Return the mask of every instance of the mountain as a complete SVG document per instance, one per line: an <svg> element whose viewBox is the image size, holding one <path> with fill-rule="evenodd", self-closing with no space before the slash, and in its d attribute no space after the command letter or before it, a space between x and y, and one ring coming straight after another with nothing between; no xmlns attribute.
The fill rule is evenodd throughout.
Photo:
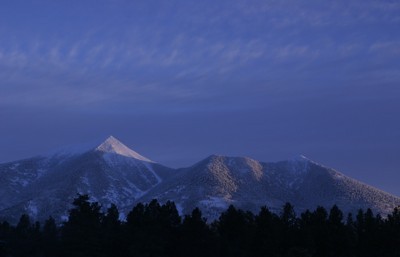
<svg viewBox="0 0 400 257"><path fill-rule="evenodd" d="M279 213L285 202L291 202L299 213L308 209L314 209L318 206L330 208L335 204L345 212L357 212L359 208L365 209L370 208L376 212L385 215L393 211L394 206L400 206L400 198L387 193L348 177L339 172L309 160L303 156L290 160L273 163L260 162L247 157L229 157L212 155L204 160L188 168L178 170L176 174L138 199L137 202L146 202L154 198L162 202L173 199L181 213L187 213L197 206L201 208L207 217L212 219L217 218L222 211L232 204L240 208L258 212L261 205Z"/></svg>
<svg viewBox="0 0 400 257"><path fill-rule="evenodd" d="M8 220L17 220L21 213L28 213L32 218L42 220L51 215L59 219L65 219L71 203L78 193L90 195L93 200L101 202L105 207L114 202L120 208L131 207L134 201L152 188L161 183L164 177L168 175L172 170L154 162L130 149L113 137L110 137L98 146L85 151L76 153L65 151L48 156L41 156L0 165L0 216Z"/></svg>
<svg viewBox="0 0 400 257"><path fill-rule="evenodd" d="M361 208L369 208L383 215L390 213L394 207L400 205L400 198L389 194L348 177L341 173L312 161L303 156L290 160L278 162L261 162L245 157L230 157L213 155L187 168L172 169L156 163L132 150L113 137L110 137L98 146L79 151L64 151L46 156L41 156L15 162L0 164L0 219L6 219L15 223L22 213L28 213L33 219L44 220L50 215L60 221L66 219L73 199L78 193L90 195L93 200L99 202L106 207L113 203L126 215L136 203L157 199L161 202L174 201L181 214L189 213L196 207L200 207L207 218L212 221L231 204L244 209L257 212L261 206L266 206L278 213L285 202L291 202L298 212L321 206L329 208L336 203L344 212L354 212Z"/></svg>

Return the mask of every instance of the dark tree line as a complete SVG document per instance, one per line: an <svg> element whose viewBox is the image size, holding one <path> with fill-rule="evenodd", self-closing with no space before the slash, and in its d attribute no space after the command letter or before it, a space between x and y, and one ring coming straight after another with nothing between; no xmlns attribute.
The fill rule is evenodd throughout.
<svg viewBox="0 0 400 257"><path fill-rule="evenodd" d="M363 257L400 257L400 209L396 208L391 215L384 219L375 214L369 209L365 211L361 210L354 216L349 214L346 218L337 206L333 206L329 211L322 207L296 215L292 205L286 203L278 216L263 206L257 215L231 206L220 215L219 219L209 224L196 207L191 214L181 218L173 202L161 204L154 200L147 204L137 204L128 215L126 221L119 221L119 210L113 204L104 214L99 203L89 201L88 195L79 195L73 202L74 207L70 210L68 221L60 225L51 217L42 224L38 222L33 223L27 215L22 215L17 225L12 226L6 222L0 223L0 256L21 257L85 257L89 256L108 257L131 257L215 257L219 256L240 257L259 257L308 256L323 257L327 256L338 257L356 256Z"/></svg>

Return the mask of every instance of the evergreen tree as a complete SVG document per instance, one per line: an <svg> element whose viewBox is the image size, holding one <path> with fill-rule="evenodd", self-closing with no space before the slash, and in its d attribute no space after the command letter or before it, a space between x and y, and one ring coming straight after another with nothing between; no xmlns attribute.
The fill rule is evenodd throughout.
<svg viewBox="0 0 400 257"><path fill-rule="evenodd" d="M297 220L295 211L293 205L292 205L289 203L285 203L284 207L283 205L283 210L280 217L282 222L283 226L288 229L292 229L296 228L297 224Z"/></svg>
<svg viewBox="0 0 400 257"><path fill-rule="evenodd" d="M23 214L20 218L18 223L10 237L9 240L11 251L11 255L17 257L34 256L38 256L38 247L39 249L38 240L38 230L40 229L40 225L36 224L32 224L29 215Z"/></svg>
<svg viewBox="0 0 400 257"><path fill-rule="evenodd" d="M253 231L254 223L254 217L251 213L238 210L232 205L230 205L227 211L223 212L220 217L216 226L220 238L221 256L227 256L231 257L240 256L247 256L247 254L250 250L251 242L251 235Z"/></svg>
<svg viewBox="0 0 400 257"><path fill-rule="evenodd" d="M42 244L41 242L44 257L50 257L59 256L60 254L59 235L57 226L55 221L53 217L50 216L45 222L43 227L42 234Z"/></svg>
<svg viewBox="0 0 400 257"><path fill-rule="evenodd" d="M314 236L314 226L313 213L310 212L310 210L306 210L305 212L301 213L299 221L299 239L300 243L303 247L303 248L307 250L308 256L312 256L315 251L316 245L316 244Z"/></svg>
<svg viewBox="0 0 400 257"><path fill-rule="evenodd" d="M5 221L0 224L0 256L8 256L10 252L10 245L9 247L10 242L9 241L11 236L12 230L11 232L12 228L10 225L7 221Z"/></svg>
<svg viewBox="0 0 400 257"><path fill-rule="evenodd" d="M328 250L329 256L346 256L348 251L351 247L350 246L350 241L348 241L349 236L347 234L347 230L343 221L343 214L341 210L335 205L330 209L328 220L328 226L329 234L328 232L329 239Z"/></svg>
<svg viewBox="0 0 400 257"><path fill-rule="evenodd" d="M400 207L396 207L390 215L388 215L387 220L384 222L383 227L385 233L383 243L384 247L383 248L385 251L383 255L384 256L388 256L386 257L393 256L400 257Z"/></svg>
<svg viewBox="0 0 400 257"><path fill-rule="evenodd" d="M122 248L122 237L121 222L119 219L119 213L118 209L115 204L111 204L102 220L102 229L101 231L102 235L103 247L105 256L116 256L114 257L123 256L125 254Z"/></svg>
<svg viewBox="0 0 400 257"><path fill-rule="evenodd" d="M122 239L123 241L123 246L124 252L126 252L128 256L140 256L137 252L141 251L141 247L144 236L141 236L142 231L146 231L145 216L145 207L142 203L138 203L128 214L126 223L122 225L123 233Z"/></svg>
<svg viewBox="0 0 400 257"><path fill-rule="evenodd" d="M280 249L279 251L281 255L286 256L295 256L303 254L304 250L299 247L299 240L300 242L298 227L298 220L293 206L289 203L285 203L283 207L283 211L281 213L280 217L281 231L278 235L280 242Z"/></svg>
<svg viewBox="0 0 400 257"><path fill-rule="evenodd" d="M180 224L180 218L178 212L174 203L169 202L161 206L156 199L145 205L139 204L129 213L126 226L129 239L128 245L126 245L129 256L175 256L177 249L176 245L177 243L178 231Z"/></svg>
<svg viewBox="0 0 400 257"><path fill-rule="evenodd" d="M65 256L83 257L88 256L103 256L104 254L102 247L101 234L101 223L104 215L100 212L101 206L96 202L89 202L89 195L78 195L78 197L74 199L73 203L74 207L70 211L68 221L64 223L62 230L62 242L64 246L64 250Z"/></svg>
<svg viewBox="0 0 400 257"><path fill-rule="evenodd" d="M251 253L254 256L274 256L274 254L278 252L280 241L278 235L280 232L281 227L279 225L279 217L271 212L267 207L262 207L259 213L255 216L255 220L254 227L255 227L252 241L253 241Z"/></svg>
<svg viewBox="0 0 400 257"><path fill-rule="evenodd" d="M214 238L210 229L206 222L206 219L202 217L202 214L199 208L195 208L190 215L185 215L183 222L180 229L179 246L179 256L185 257L188 256L196 257L211 256L216 256L216 251L214 243Z"/></svg>
<svg viewBox="0 0 400 257"><path fill-rule="evenodd" d="M371 256L381 256L381 249L377 244L379 241L378 235L380 234L379 231L380 222L374 215L371 209L367 209L367 211L359 210L356 220L356 225L358 237L358 242L357 249L358 255L367 257Z"/></svg>

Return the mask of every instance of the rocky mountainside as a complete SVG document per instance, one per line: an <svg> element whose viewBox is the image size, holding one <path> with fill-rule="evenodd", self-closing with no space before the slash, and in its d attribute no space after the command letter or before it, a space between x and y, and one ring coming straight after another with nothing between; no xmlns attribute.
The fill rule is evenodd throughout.
<svg viewBox="0 0 400 257"><path fill-rule="evenodd" d="M348 177L339 172L316 163L302 156L292 160L270 163L264 163L249 158L217 156L213 155L189 168L178 170L175 175L169 178L136 201L141 202L146 202L154 198L162 201L173 200L183 214L189 212L196 206L200 207L207 216L212 219L218 217L221 211L225 209L231 204L244 209L258 212L260 207L264 205L276 212L280 211L285 202L291 202L299 212L308 209L314 209L320 205L330 209L335 203L345 212L355 212L360 208L370 208L376 212L385 215L391 212L395 206L400 206L400 198L387 193Z"/></svg>
<svg viewBox="0 0 400 257"><path fill-rule="evenodd" d="M339 172L316 163L302 156L293 160L271 163L261 162L245 157L229 157L213 155L187 168L173 169L158 164L130 149L112 136L100 145L81 152L63 152L44 157L37 157L9 163L0 164L0 218L15 222L22 213L28 213L33 219L42 220L51 215L59 220L66 219L72 200L78 193L87 194L106 207L114 202L125 215L137 202L146 202L157 198L161 203L170 200L175 202L181 214L189 213L194 207L200 207L207 218L211 220L215 218L231 204L247 210L258 211L261 206L266 206L278 213L285 202L291 202L298 211L313 209L319 205L329 208L336 203L345 212L354 212L361 208L371 208L377 213L384 215L392 211L394 207L400 205L400 198L389 194L348 177Z"/></svg>

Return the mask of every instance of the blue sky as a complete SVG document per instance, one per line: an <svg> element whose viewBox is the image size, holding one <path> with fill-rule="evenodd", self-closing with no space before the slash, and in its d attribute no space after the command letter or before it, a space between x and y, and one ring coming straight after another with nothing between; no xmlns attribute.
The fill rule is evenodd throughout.
<svg viewBox="0 0 400 257"><path fill-rule="evenodd" d="M103 139L112 134L142 154L161 163L174 167L187 166L213 153L238 156L244 155L265 161L277 161L301 154L363 181L398 195L400 190L396 182L400 180L400 60L400 3L396 1L267 1L174 1L149 0L145 1L13 1L3 0L0 6L0 163L27 157L64 145Z"/></svg>

